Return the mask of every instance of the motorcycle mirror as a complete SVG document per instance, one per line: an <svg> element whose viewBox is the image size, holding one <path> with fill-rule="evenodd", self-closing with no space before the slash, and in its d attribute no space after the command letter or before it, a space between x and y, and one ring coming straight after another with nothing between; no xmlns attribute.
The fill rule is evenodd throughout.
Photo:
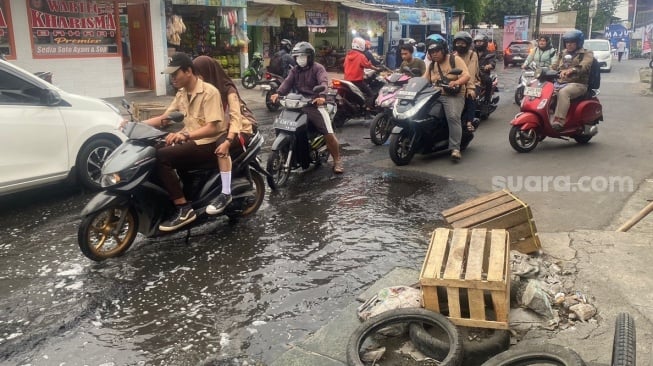
<svg viewBox="0 0 653 366"><path fill-rule="evenodd" d="M184 119L184 114L180 112L173 112L169 114L168 113L167 119L168 119L176 123L182 122Z"/></svg>
<svg viewBox="0 0 653 366"><path fill-rule="evenodd" d="M316 86L312 89L314 93L320 93L326 90L326 87L323 85L320 85Z"/></svg>
<svg viewBox="0 0 653 366"><path fill-rule="evenodd" d="M130 110L130 106L127 100L126 99L122 99L121 102L122 107L126 109L126 110Z"/></svg>
<svg viewBox="0 0 653 366"><path fill-rule="evenodd" d="M457 75L461 75L463 71L461 69L455 68L451 70L448 74Z"/></svg>

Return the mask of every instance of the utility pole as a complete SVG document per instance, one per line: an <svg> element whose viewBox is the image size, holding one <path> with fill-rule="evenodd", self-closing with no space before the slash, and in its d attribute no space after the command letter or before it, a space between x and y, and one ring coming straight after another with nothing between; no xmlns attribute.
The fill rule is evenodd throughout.
<svg viewBox="0 0 653 366"><path fill-rule="evenodd" d="M538 36L539 38L540 28L541 11L542 5L542 0L537 0L536 16L535 23L535 27L534 32L533 39L536 39Z"/></svg>
<svg viewBox="0 0 653 366"><path fill-rule="evenodd" d="M588 39L591 39L592 34L592 26L593 18L596 14L598 6L598 1L596 0L591 0L590 5L588 11L588 22L589 26L588 33Z"/></svg>

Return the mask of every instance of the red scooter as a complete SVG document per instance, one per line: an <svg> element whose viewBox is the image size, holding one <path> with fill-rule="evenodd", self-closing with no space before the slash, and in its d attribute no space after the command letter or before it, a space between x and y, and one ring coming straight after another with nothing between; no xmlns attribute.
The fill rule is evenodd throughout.
<svg viewBox="0 0 653 366"><path fill-rule="evenodd" d="M521 110L511 122L511 127L509 137L510 144L517 152L524 153L532 151L544 137L550 137L563 139L572 138L577 142L583 144L588 143L598 132L597 124L603 120L602 107L597 97L599 93L598 89L590 89L586 95L572 100L568 113L564 129L559 132L553 129L550 122L555 110L557 97L555 81L558 77L559 73L553 70L542 68L536 72L536 78L524 90L524 96L521 103Z"/></svg>

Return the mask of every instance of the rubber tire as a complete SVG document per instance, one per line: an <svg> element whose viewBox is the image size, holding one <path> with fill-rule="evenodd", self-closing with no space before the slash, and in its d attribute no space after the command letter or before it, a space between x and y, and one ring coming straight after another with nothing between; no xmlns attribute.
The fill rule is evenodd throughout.
<svg viewBox="0 0 653 366"><path fill-rule="evenodd" d="M515 150L520 153L527 153L533 150L538 145L539 141L539 136L537 136L537 132L533 130L535 134L534 141L531 146L525 147L521 146L517 141L516 134L521 131L521 126L512 126L509 133L509 140L510 144L513 148Z"/></svg>
<svg viewBox="0 0 653 366"><path fill-rule="evenodd" d="M256 85L256 77L253 75L248 75L241 79L242 84L245 89L251 89L255 87Z"/></svg>
<svg viewBox="0 0 653 366"><path fill-rule="evenodd" d="M133 224L134 228L127 241L121 247L107 255L97 254L92 248L92 244L88 242L88 234L87 230L95 218L100 214L108 210L112 210L118 208L114 206L115 207L108 207L101 211L96 212L90 215L83 217L78 229L78 244L82 253L88 258L94 261L99 262L111 258L120 256L130 248L137 236L139 223L138 216L132 207L126 207L126 208L133 219Z"/></svg>
<svg viewBox="0 0 653 366"><path fill-rule="evenodd" d="M521 105L521 102L524 96L524 87L523 85L519 85L515 91L514 99L515 97L515 102L517 105Z"/></svg>
<svg viewBox="0 0 653 366"><path fill-rule="evenodd" d="M377 114L372 121L370 125L370 137L372 141L375 145L382 145L387 142L390 136L392 128L390 127L394 125L391 121L391 117L392 118L388 112L383 112ZM380 130L379 134L376 132Z"/></svg>
<svg viewBox="0 0 653 366"><path fill-rule="evenodd" d="M75 170L80 183L86 188L92 191L97 191L101 189L100 181L101 177L101 173L95 181L88 172L86 163L91 155L95 150L104 148L109 151L102 157L100 157L101 161L100 167L102 166L111 153L117 148L118 144L115 142L107 138L95 138L84 145L77 156Z"/></svg>
<svg viewBox="0 0 653 366"><path fill-rule="evenodd" d="M576 352L566 347L553 344L544 344L510 349L495 356L484 363L480 366L518 366L533 365L537 361L550 362L549 365L570 366L585 366L584 362Z"/></svg>
<svg viewBox="0 0 653 366"><path fill-rule="evenodd" d="M265 101L266 107L270 112L274 112L278 111L281 105L280 104L278 100L275 104L270 100L271 96L272 95L276 93L276 90L269 90L266 92Z"/></svg>
<svg viewBox="0 0 653 366"><path fill-rule="evenodd" d="M573 137L576 142L580 144L585 144L589 143L593 136L581 135L577 136L575 136Z"/></svg>
<svg viewBox="0 0 653 366"><path fill-rule="evenodd" d="M440 327L445 331L449 338L451 346L447 355L439 364L441 366L459 366L462 361L463 352L461 336L454 324L445 316L435 312L420 308L404 308L386 311L367 320L358 326L351 335L348 342L346 350L347 362L348 366L363 366L364 364L360 358L360 348L366 339L377 331L390 325L398 323L416 322L436 325Z"/></svg>
<svg viewBox="0 0 653 366"><path fill-rule="evenodd" d="M339 128L343 126L347 120L346 114L344 110L337 110L337 111L333 118L333 126L337 128Z"/></svg>
<svg viewBox="0 0 653 366"><path fill-rule="evenodd" d="M616 320L613 344L612 357L611 366L636 366L636 329L634 320L630 314L626 313L619 313Z"/></svg>
<svg viewBox="0 0 653 366"><path fill-rule="evenodd" d="M406 130L402 130L399 134L392 134L390 138L389 153L390 158L396 165L401 166L409 164L413 157L415 153L415 148L414 143L409 146L408 151L404 154L400 156L398 150L403 139L411 137L407 135Z"/></svg>
<svg viewBox="0 0 653 366"><path fill-rule="evenodd" d="M653 58L649 63L649 68L653 68Z"/></svg>
<svg viewBox="0 0 653 366"><path fill-rule="evenodd" d="M275 161L278 161L277 165L285 163L288 155L287 147L283 147L281 151L272 151L268 158L266 168L267 172L271 174L274 182L277 187L281 187L287 183L290 173L289 169L282 172L278 169L275 169Z"/></svg>
<svg viewBox="0 0 653 366"><path fill-rule="evenodd" d="M250 169L251 178L255 187L256 192L255 196L256 198L254 202L243 210L239 214L233 215L226 214L230 218L242 218L247 217L257 212L261 206L264 200L265 196L265 182L263 178L260 173L253 169Z"/></svg>

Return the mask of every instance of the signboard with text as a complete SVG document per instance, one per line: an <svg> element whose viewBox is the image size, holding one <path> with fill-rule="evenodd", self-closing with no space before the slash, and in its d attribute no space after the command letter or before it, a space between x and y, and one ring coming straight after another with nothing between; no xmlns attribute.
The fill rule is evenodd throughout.
<svg viewBox="0 0 653 366"><path fill-rule="evenodd" d="M119 36L117 20L118 16L114 1L109 0L85 1L45 0L27 0L28 6L28 17L33 41L33 53L35 57L70 57L93 56L119 56L118 46Z"/></svg>
<svg viewBox="0 0 653 366"><path fill-rule="evenodd" d="M15 58L14 50L13 32L11 24L11 16L9 0L0 0L0 53L11 59Z"/></svg>
<svg viewBox="0 0 653 366"><path fill-rule="evenodd" d="M528 34L529 26L529 16L504 16L504 28L502 44L506 47L513 41L529 40Z"/></svg>
<svg viewBox="0 0 653 366"><path fill-rule="evenodd" d="M406 25L442 25L444 17L441 11L432 9L399 9L399 23Z"/></svg>

